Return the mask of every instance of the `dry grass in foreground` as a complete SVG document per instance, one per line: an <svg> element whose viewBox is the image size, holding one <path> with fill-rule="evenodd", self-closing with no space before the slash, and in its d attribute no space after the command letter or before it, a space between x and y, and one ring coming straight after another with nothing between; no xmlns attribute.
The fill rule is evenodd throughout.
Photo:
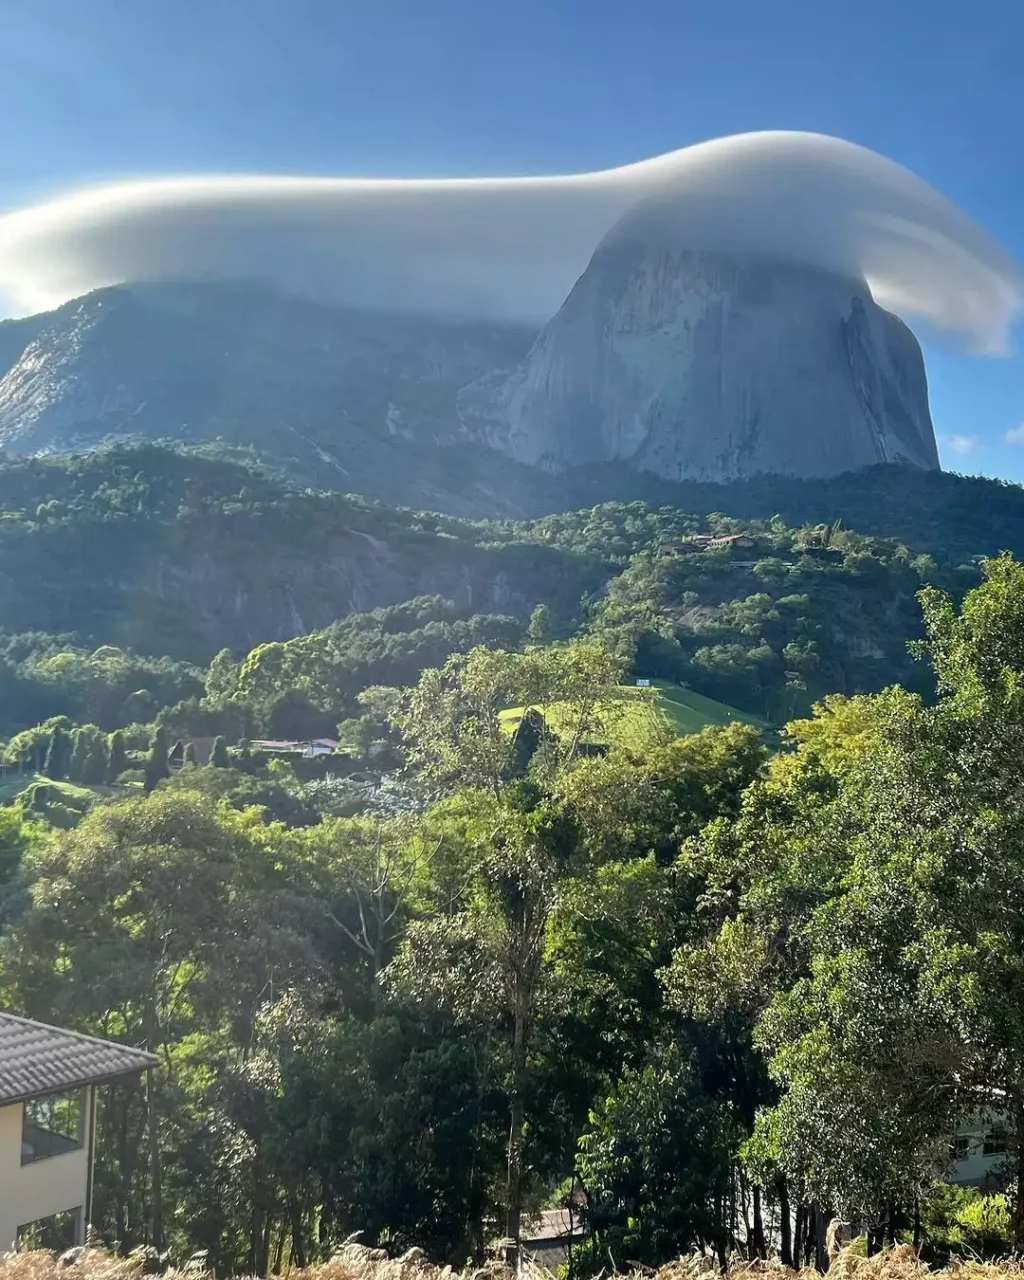
<svg viewBox="0 0 1024 1280"><path fill-rule="evenodd" d="M512 1280L512 1273L500 1262L461 1272L431 1264L417 1248L396 1259L389 1259L384 1252L347 1242L328 1263L303 1270L294 1268L287 1273L289 1280ZM940 1270L931 1270L905 1245L867 1258L851 1249L844 1249L833 1259L828 1275L836 1280L942 1280L1023 1280L1024 1260L1010 1259L997 1262L958 1260ZM88 1248L58 1256L45 1251L0 1255L0 1280L141 1280L148 1272L148 1260L144 1250L123 1258L101 1249ZM636 1273L632 1280L677 1280L693 1280L718 1274L718 1268L710 1257L693 1256L673 1262L654 1273ZM737 1262L726 1272L726 1280L785 1280L798 1274L776 1262ZM195 1258L183 1267L170 1269L162 1273L166 1280L213 1280L200 1258Z"/></svg>

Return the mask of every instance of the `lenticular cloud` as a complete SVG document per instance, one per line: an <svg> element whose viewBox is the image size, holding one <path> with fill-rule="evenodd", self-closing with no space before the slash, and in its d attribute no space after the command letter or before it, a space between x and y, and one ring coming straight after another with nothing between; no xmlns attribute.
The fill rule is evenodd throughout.
<svg viewBox="0 0 1024 1280"><path fill-rule="evenodd" d="M997 242L945 198L908 171L869 150L823 135L777 132L740 135L703 143L641 163L595 173L537 178L418 180L215 176L137 181L86 189L0 216L0 296L16 314L44 309L100 286L129 281L173 279L258 280L304 296L356 307L541 322L556 311L600 242L611 234L650 234L691 248L772 253L850 275L869 284L878 302L908 319L920 318L980 350L1004 350L1009 327L1024 298L1024 274Z"/></svg>

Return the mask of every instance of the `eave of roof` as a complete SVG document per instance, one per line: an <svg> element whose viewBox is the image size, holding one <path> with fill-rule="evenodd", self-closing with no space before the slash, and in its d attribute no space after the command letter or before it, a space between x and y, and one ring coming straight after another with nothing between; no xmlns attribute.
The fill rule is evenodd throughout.
<svg viewBox="0 0 1024 1280"><path fill-rule="evenodd" d="M138 1074L156 1065L158 1061L153 1054L125 1045L53 1026L0 1011L0 1105L6 1105L72 1088L105 1083L124 1076Z"/></svg>

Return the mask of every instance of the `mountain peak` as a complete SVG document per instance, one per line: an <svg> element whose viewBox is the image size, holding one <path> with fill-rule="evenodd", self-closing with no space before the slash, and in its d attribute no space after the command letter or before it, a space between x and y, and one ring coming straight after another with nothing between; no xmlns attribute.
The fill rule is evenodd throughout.
<svg viewBox="0 0 1024 1280"><path fill-rule="evenodd" d="M886 461L938 467L922 356L915 338L902 322L876 305L865 282L767 254L696 250L637 233L635 224L602 244L556 316L543 330L526 359L507 381L485 380L462 394L463 420L485 422L493 440L518 460L552 469L619 460L670 479L727 480L762 473L823 477Z"/></svg>

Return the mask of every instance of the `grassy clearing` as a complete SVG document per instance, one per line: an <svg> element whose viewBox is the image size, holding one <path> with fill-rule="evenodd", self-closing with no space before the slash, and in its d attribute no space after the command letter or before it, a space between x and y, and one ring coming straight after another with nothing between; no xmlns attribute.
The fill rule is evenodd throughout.
<svg viewBox="0 0 1024 1280"><path fill-rule="evenodd" d="M646 746L665 739L668 722L657 706L644 703L624 701L599 708L598 715L600 726L597 731L585 736L585 741L596 743L614 742L633 748ZM561 703L540 708L552 730L557 734L570 727L566 709ZM499 711L499 723L506 732L511 733L518 726L525 709L520 706Z"/></svg>
<svg viewBox="0 0 1024 1280"><path fill-rule="evenodd" d="M601 723L600 731L590 736L590 741L618 743L632 749L641 749L671 736L685 736L696 733L709 725L723 725L738 721L766 729L768 724L759 718L681 687L658 681L653 683L656 693L656 700L653 706L643 702L623 701L598 710ZM517 707L499 711L499 721L506 732L512 732L521 720L525 708ZM557 734L564 726L564 714L558 704L542 709L548 722Z"/></svg>
<svg viewBox="0 0 1024 1280"><path fill-rule="evenodd" d="M54 780L41 773L20 773L13 770L0 780L0 805L10 804L35 783L44 783L60 794L61 799L71 803L72 807L80 807L84 803L90 803L96 799L127 794L134 790L131 786L116 784L83 785L64 780Z"/></svg>
<svg viewBox="0 0 1024 1280"><path fill-rule="evenodd" d="M721 725L737 722L752 724L763 729L768 728L767 722L758 717L721 702L706 697L691 690L657 680L655 686L658 692L658 707L667 718L676 734L680 736L696 733L705 727L714 724Z"/></svg>

